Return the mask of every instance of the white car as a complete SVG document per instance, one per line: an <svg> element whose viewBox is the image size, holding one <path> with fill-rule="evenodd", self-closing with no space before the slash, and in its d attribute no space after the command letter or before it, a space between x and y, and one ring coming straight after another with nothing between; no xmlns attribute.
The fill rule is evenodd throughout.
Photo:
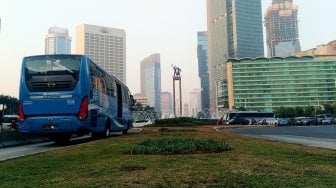
<svg viewBox="0 0 336 188"><path fill-rule="evenodd" d="M17 124L19 120L19 116L17 115L4 115L2 119L2 130L12 130L10 129L14 130L15 129L11 127L12 123L13 123Z"/></svg>

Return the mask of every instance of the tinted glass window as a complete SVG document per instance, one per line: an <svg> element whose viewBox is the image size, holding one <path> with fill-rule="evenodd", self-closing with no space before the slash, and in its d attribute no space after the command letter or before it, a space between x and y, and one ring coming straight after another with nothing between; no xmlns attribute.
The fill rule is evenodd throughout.
<svg viewBox="0 0 336 188"><path fill-rule="evenodd" d="M31 57L26 59L25 67L26 71L25 73L26 77L37 75L72 75L76 78L78 78L79 67L80 63L80 57L74 56L42 56L40 57Z"/></svg>
<svg viewBox="0 0 336 188"><path fill-rule="evenodd" d="M25 78L29 91L68 91L74 89L78 81L80 64L81 60L80 56L60 56L42 56L30 57L26 58L24 66L25 70Z"/></svg>

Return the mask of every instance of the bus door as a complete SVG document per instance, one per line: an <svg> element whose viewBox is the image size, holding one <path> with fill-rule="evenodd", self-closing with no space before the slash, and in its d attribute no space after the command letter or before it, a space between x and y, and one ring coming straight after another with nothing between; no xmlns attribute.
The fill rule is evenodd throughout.
<svg viewBox="0 0 336 188"><path fill-rule="evenodd" d="M117 85L117 118L120 119L122 118L122 91L121 86L118 82Z"/></svg>

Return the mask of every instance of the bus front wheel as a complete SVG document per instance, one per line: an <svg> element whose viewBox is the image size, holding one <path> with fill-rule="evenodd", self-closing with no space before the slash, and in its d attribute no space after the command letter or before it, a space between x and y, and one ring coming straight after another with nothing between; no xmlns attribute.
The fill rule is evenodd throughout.
<svg viewBox="0 0 336 188"><path fill-rule="evenodd" d="M104 136L105 137L109 137L110 135L110 127L108 123L107 123L105 127Z"/></svg>

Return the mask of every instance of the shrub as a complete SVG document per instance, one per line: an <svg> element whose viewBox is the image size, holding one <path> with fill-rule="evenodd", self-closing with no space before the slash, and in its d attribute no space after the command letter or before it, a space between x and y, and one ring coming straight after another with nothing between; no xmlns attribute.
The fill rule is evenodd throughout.
<svg viewBox="0 0 336 188"><path fill-rule="evenodd" d="M130 154L163 154L167 155L182 154L208 153L216 153L231 150L228 144L224 142L218 141L213 139L195 138L180 138L174 137L172 138L148 139L129 149L128 152Z"/></svg>
<svg viewBox="0 0 336 188"><path fill-rule="evenodd" d="M206 119L199 119L187 117L180 117L176 118L172 118L155 120L154 124L150 125L153 126L188 126L203 125L207 125L216 124L216 122Z"/></svg>

